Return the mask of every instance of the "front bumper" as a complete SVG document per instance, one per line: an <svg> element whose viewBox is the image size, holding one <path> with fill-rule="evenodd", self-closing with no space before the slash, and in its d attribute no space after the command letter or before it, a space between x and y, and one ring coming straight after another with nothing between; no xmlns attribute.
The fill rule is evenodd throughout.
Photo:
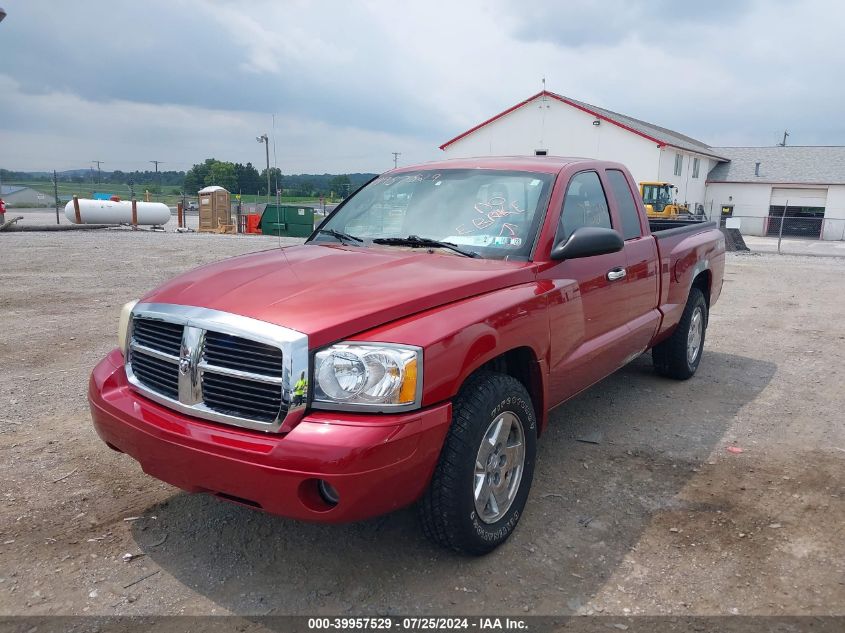
<svg viewBox="0 0 845 633"><path fill-rule="evenodd" d="M113 350L93 371L89 385L89 401L96 432L110 446L135 458L147 474L191 492L205 492L295 519L329 522L353 521L383 514L410 504L421 496L430 480L451 420L451 405L447 403L404 414L358 414L339 412L310 412L288 434L271 434L202 421L166 408L133 391L127 381L121 351ZM323 479L339 491L339 504L327 505L318 492L317 481Z"/></svg>

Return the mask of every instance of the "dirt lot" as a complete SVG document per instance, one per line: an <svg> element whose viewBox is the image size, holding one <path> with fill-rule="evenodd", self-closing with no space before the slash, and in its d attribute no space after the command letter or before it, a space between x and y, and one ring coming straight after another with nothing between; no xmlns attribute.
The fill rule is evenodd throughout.
<svg viewBox="0 0 845 633"><path fill-rule="evenodd" d="M201 496L190 496L144 475L132 459L108 450L92 431L85 397L88 372L114 344L119 306L180 271L210 260L275 246L276 239L122 232L0 234L0 477L4 499L0 512L0 614L304 614L308 613L713 614L845 614L845 424L845 281L845 259L730 255L723 298L713 311L704 360L695 379L680 384L655 377L645 356L555 412L549 431L541 438L538 471L524 518L514 537L496 553L481 559L462 558L430 546L420 535L412 509L353 526L299 524ZM125 553L142 556L124 563Z"/></svg>

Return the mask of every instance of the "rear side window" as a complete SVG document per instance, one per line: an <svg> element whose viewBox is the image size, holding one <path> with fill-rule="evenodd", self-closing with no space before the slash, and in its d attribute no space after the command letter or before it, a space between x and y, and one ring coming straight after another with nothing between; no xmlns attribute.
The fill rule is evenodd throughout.
<svg viewBox="0 0 845 633"><path fill-rule="evenodd" d="M566 240L576 229L586 226L611 228L611 223L606 196L597 173L593 171L576 174L569 183L563 204L559 234L562 240Z"/></svg>
<svg viewBox="0 0 845 633"><path fill-rule="evenodd" d="M621 220L623 239L627 240L641 236L641 228L636 204L626 178L624 174L618 170L607 170L607 175L613 195L617 202Z"/></svg>

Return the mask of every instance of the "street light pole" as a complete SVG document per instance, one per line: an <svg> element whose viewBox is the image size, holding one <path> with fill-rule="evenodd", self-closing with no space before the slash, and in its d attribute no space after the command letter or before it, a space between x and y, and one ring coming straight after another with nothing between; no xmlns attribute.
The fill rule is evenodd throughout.
<svg viewBox="0 0 845 633"><path fill-rule="evenodd" d="M270 204L270 193L271 181L270 174L269 151L269 138L266 133L256 138L257 142L265 144L266 156L266 163L267 185L267 203Z"/></svg>

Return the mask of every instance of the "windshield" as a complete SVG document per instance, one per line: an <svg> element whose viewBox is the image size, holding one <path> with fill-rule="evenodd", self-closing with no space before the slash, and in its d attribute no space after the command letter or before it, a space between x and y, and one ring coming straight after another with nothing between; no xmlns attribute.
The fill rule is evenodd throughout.
<svg viewBox="0 0 845 633"><path fill-rule="evenodd" d="M424 170L381 176L360 190L320 227L363 239L366 247L375 238L403 238L414 236L452 243L487 258L528 259L554 178L551 174L525 172L471 169ZM313 241L319 242L337 240L325 233L318 233Z"/></svg>
<svg viewBox="0 0 845 633"><path fill-rule="evenodd" d="M643 185L643 197L644 203L666 202L671 199L670 185Z"/></svg>

